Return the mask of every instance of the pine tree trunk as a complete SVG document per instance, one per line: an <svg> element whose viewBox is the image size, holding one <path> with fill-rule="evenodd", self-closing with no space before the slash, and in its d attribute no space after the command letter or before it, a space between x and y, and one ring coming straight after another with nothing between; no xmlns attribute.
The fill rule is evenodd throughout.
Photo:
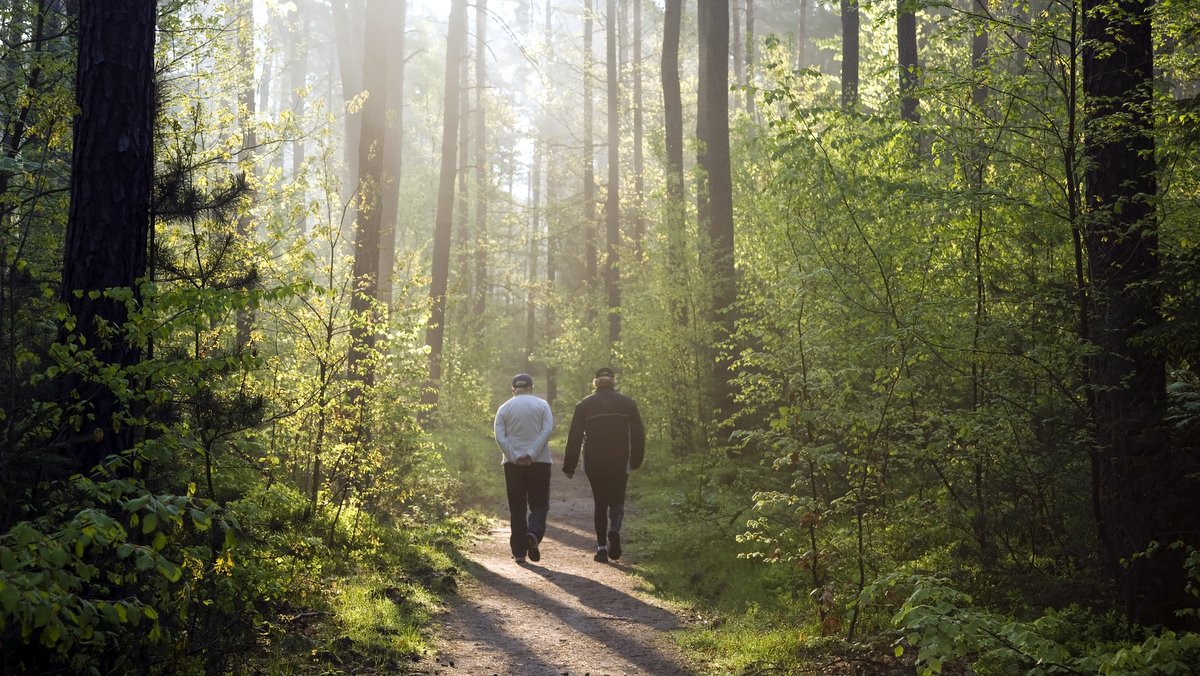
<svg viewBox="0 0 1200 676"><path fill-rule="evenodd" d="M900 97L900 115L903 120L914 123L919 122L918 101L915 92L918 81L918 50L916 34L916 18L913 0L897 0L897 35L899 72L898 81Z"/></svg>
<svg viewBox="0 0 1200 676"><path fill-rule="evenodd" d="M475 86L475 139L475 250L474 317L481 327L487 306L488 284L488 240L487 217L489 184L490 180L488 168L486 141L486 123L484 101L486 86L486 65L485 60L486 38L486 0L475 0L476 13Z"/></svg>
<svg viewBox="0 0 1200 676"><path fill-rule="evenodd" d="M146 272L154 162L154 58L156 3L151 0L114 3L86 2L79 7L76 88L77 107L71 163L70 202L65 241L61 295L75 321L74 330L101 363L128 366L138 363L142 355L136 345L127 342L121 327L128 317L124 303L89 294L113 288L134 288ZM114 423L121 407L115 394L103 384L72 383L67 386L90 404L96 417L84 424L85 443L77 451L80 468L89 469L108 456L126 449L134 437L131 426ZM104 325L116 327L111 333Z"/></svg>
<svg viewBox="0 0 1200 676"><path fill-rule="evenodd" d="M698 5L699 73L698 90L697 133L700 149L698 164L705 178L705 186L698 190L698 217L701 229L708 236L701 258L711 284L710 318L718 331L715 343L723 342L733 333L733 305L736 300L736 283L734 265L734 231L729 137L728 64L729 42L729 0L712 0ZM713 353L712 362L716 364L711 392L713 404L723 417L732 413L733 405L730 381L733 375L731 360Z"/></svg>
<svg viewBox="0 0 1200 676"><path fill-rule="evenodd" d="M466 36L466 0L452 0L448 30L443 117L441 160L438 189L430 293L430 318L427 325L426 342L429 349L429 379L422 399L425 404L436 407L442 374L441 359L445 332L446 302L457 168L459 76Z"/></svg>
<svg viewBox="0 0 1200 676"><path fill-rule="evenodd" d="M593 306L591 302L592 291L596 288L598 273L598 228L596 215L595 190L593 63L593 28L594 12L592 0L585 0L584 31L583 39L584 49L584 71L583 75L584 105L583 123L584 153L583 197L585 212L585 268L586 272L584 286L588 301L589 315Z"/></svg>
<svg viewBox="0 0 1200 676"><path fill-rule="evenodd" d="M643 242L645 235L644 192L644 126L643 103L642 38L643 25L642 12L642 0L634 0L633 13L633 38L632 42L633 64L633 160L634 182L634 256L637 261L643 260Z"/></svg>
<svg viewBox="0 0 1200 676"><path fill-rule="evenodd" d="M616 0L608 0L606 42L607 69L608 157L608 184L606 194L605 214L606 234L605 283L608 307L610 349L614 349L620 337L620 313L619 261L620 239L619 160L620 126L619 107L619 88L618 84Z"/></svg>

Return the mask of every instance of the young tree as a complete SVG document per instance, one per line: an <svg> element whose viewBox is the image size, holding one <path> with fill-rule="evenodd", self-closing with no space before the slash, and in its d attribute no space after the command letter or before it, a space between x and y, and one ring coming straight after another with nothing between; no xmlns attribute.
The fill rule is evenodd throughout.
<svg viewBox="0 0 1200 676"><path fill-rule="evenodd" d="M447 38L441 156L437 201L430 293L430 317L427 324L426 341L429 348L429 381L423 394L423 401L430 405L437 405L442 370L441 357L444 342L450 249L453 220L458 130L459 73L466 37L466 0L452 0Z"/></svg>
<svg viewBox="0 0 1200 676"><path fill-rule="evenodd" d="M141 350L127 340L122 327L128 316L124 301L105 296L105 289L130 288L138 298L137 283L146 273L152 187L154 175L153 129L155 112L154 89L154 59L156 4L151 0L116 3L88 2L79 4L76 85L77 110L71 166L70 204L64 251L61 297L71 314L67 329L79 335L81 347L90 350L101 364L131 366L141 359ZM121 403L117 394L102 383L72 383L72 387L95 413L84 429L84 443L76 450L80 466L89 469L108 455L125 449L132 441L132 429L117 420Z"/></svg>

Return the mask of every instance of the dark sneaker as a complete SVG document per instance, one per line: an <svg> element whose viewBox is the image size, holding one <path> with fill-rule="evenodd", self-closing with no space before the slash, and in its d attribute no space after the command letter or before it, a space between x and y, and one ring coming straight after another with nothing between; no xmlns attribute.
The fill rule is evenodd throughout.
<svg viewBox="0 0 1200 676"><path fill-rule="evenodd" d="M526 557L524 556L516 556L515 555L514 560L518 565L522 565L526 563Z"/></svg>
<svg viewBox="0 0 1200 676"><path fill-rule="evenodd" d="M608 555L612 560L616 560L620 559L622 552L620 537L619 531L611 530L608 533Z"/></svg>
<svg viewBox="0 0 1200 676"><path fill-rule="evenodd" d="M540 551L538 545L537 537L530 532L527 536L528 545L527 550L528 557L530 561L537 562L540 560Z"/></svg>
<svg viewBox="0 0 1200 676"><path fill-rule="evenodd" d="M606 563L609 559L609 555L607 549L598 549L593 559L598 562L602 562Z"/></svg>

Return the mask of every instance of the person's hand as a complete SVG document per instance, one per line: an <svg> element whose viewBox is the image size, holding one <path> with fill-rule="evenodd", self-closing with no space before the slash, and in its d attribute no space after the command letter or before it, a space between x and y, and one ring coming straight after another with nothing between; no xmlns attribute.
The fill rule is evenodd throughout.
<svg viewBox="0 0 1200 676"><path fill-rule="evenodd" d="M527 466L532 464L532 460L531 456L527 455L521 455L516 460L516 464L520 466Z"/></svg>

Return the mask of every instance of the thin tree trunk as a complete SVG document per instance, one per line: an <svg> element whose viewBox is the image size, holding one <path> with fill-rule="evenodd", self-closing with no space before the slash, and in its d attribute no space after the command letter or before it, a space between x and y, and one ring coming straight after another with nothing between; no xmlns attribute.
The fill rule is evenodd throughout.
<svg viewBox="0 0 1200 676"><path fill-rule="evenodd" d="M745 79L744 83L748 88L745 94L745 103L747 112L752 120L757 119L755 94L752 89L755 79L756 48L754 0L745 0Z"/></svg>
<svg viewBox="0 0 1200 676"><path fill-rule="evenodd" d="M485 315L488 291L488 240L487 217L489 184L490 180L487 157L484 97L486 86L486 0L475 0L476 13L475 88L475 206L475 291L474 314L475 321L482 323Z"/></svg>
<svg viewBox="0 0 1200 676"><path fill-rule="evenodd" d="M526 325L524 355L524 371L528 373L532 367L532 357L536 340L536 319L538 260L540 255L541 221L541 190L544 144L539 130L539 138L535 145L533 163L531 171L530 184L528 244L527 290L526 299Z"/></svg>
<svg viewBox="0 0 1200 676"><path fill-rule="evenodd" d="M442 373L441 355L444 342L449 263L454 204L454 185L456 170L460 62L466 37L466 0L452 0L448 30L443 107L442 151L439 178L430 292L430 317L427 324L426 341L429 351L429 379L423 397L423 403L436 408Z"/></svg>
<svg viewBox="0 0 1200 676"><path fill-rule="evenodd" d="M633 160L634 182L634 250L635 260L639 261L643 260L643 242L645 234L644 197L644 153L643 149L644 139L642 45L642 0L634 0L633 11L633 34L632 38L633 68Z"/></svg>
<svg viewBox="0 0 1200 676"><path fill-rule="evenodd" d="M900 115L903 120L914 123L919 122L919 115L917 111L918 101L915 91L918 83L918 51L916 35L916 18L913 0L897 0L897 28L898 62L899 67L898 82L900 97Z"/></svg>
<svg viewBox="0 0 1200 676"><path fill-rule="evenodd" d="M809 0L800 0L800 10L797 40L797 68L800 69L807 67L806 53L808 38L808 6Z"/></svg>
<svg viewBox="0 0 1200 676"><path fill-rule="evenodd" d="M619 164L620 119L619 114L619 88L618 84L616 0L608 0L606 42L607 70L608 154L608 181L605 210L606 234L605 284L608 303L610 349L614 350L620 336L620 311L619 262L620 237Z"/></svg>
<svg viewBox="0 0 1200 676"><path fill-rule="evenodd" d="M841 104L843 108L848 110L858 106L860 50L860 16L858 0L840 0L842 35L841 94Z"/></svg>
<svg viewBox="0 0 1200 676"><path fill-rule="evenodd" d="M290 33L290 65L289 76L292 95L291 104L292 112L296 120L303 122L307 97L303 94L307 83L310 30L313 9L306 0L295 0L296 12L295 22ZM292 179L294 183L304 184L304 166L306 154L306 142L302 133L298 133L291 144ZM303 235L307 229L307 210L302 210L297 225L298 234Z"/></svg>
<svg viewBox="0 0 1200 676"><path fill-rule="evenodd" d="M363 77L362 46L364 38L363 0L330 0L340 77L342 86L343 103L348 103L363 91ZM361 108L344 111L346 177L347 193L351 194L358 188L354 182L360 174L358 166L361 128ZM351 223L355 216L353 206L344 212Z"/></svg>
<svg viewBox="0 0 1200 676"><path fill-rule="evenodd" d="M405 70L407 57L405 36L407 12L407 0L394 0L388 10L396 15L388 21L396 26L392 47L388 51L388 106L391 112L388 116L387 142L384 148L384 185L382 195L382 225L380 255L380 281L378 291L378 298L384 310L390 312L393 299L396 235L399 218L399 201L405 128L403 119Z"/></svg>
<svg viewBox="0 0 1200 676"><path fill-rule="evenodd" d="M583 194L585 213L585 288L590 316L592 312L591 295L596 286L598 275L598 230L595 199L595 184L593 74L593 27L594 13L592 0L585 0L584 17L584 102L584 159Z"/></svg>
<svg viewBox="0 0 1200 676"><path fill-rule="evenodd" d="M547 146L543 142L543 152L547 153L546 174L546 190L545 203L547 208L545 213L546 233L546 277L548 293L554 295L556 288L557 269L556 250L558 241L552 221L550 207L556 203L555 183L549 169L552 164ZM557 336L556 315L553 302L547 302L545 315L546 343L553 343ZM552 3L545 2L544 37L548 54L554 55L553 42ZM546 372L546 400L553 405L557 398L557 371L553 365L548 365Z"/></svg>
<svg viewBox="0 0 1200 676"><path fill-rule="evenodd" d="M741 23L739 19L740 7L740 0L732 0L731 23L730 29L731 35L730 55L734 70L733 87L736 92L734 98L734 108L744 108L742 99L743 93L741 88L744 83L744 66L742 60L742 52L743 54Z"/></svg>
<svg viewBox="0 0 1200 676"><path fill-rule="evenodd" d="M241 79L239 97L239 122L243 141L239 161L243 171L254 172L257 139L255 118L256 108L253 41L254 37L254 20L251 3L245 0L238 0L235 4L235 14L238 18L236 37L238 43ZM238 311L236 318L236 331L235 344L238 350L245 350L250 343L254 320L253 310L246 308ZM251 238L251 215L248 209L244 209L238 218L236 227L237 235L245 241Z"/></svg>

